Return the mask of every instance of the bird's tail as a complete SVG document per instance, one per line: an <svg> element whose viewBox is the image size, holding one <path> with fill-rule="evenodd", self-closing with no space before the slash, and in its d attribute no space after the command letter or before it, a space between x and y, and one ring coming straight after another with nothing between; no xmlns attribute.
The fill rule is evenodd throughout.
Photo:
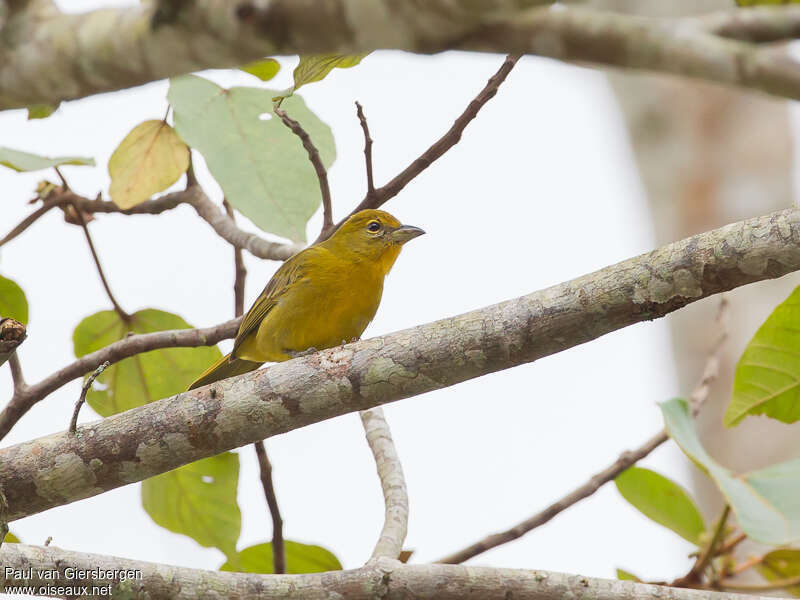
<svg viewBox="0 0 800 600"><path fill-rule="evenodd" d="M231 358L229 353L221 358L212 365L189 386L188 391L220 380L249 372L258 368L263 363L250 361L237 358Z"/></svg>

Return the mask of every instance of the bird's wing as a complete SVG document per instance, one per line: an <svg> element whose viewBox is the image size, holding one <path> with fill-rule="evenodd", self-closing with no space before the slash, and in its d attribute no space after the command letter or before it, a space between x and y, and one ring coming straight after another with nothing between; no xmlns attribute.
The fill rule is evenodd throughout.
<svg viewBox="0 0 800 600"><path fill-rule="evenodd" d="M235 358L238 347L252 334L257 331L263 319L276 304L279 299L291 286L299 281L306 275L308 254L313 253L314 247L310 247L297 254L285 262L275 273L259 296L245 315L236 336L233 349L230 356Z"/></svg>

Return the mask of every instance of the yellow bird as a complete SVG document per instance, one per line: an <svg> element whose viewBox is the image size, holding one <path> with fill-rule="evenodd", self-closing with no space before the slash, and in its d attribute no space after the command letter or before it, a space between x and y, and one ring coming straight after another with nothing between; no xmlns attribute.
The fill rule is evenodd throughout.
<svg viewBox="0 0 800 600"><path fill-rule="evenodd" d="M252 371L265 362L275 362L287 360L310 349L325 349L359 338L376 313L382 294L384 281L405 243L425 233L421 228L402 224L388 212L377 210L363 210L353 215L328 239L305 249L286 261L273 276L263 291L245 315L237 334L232 352L207 369L188 389L194 389L222 379Z"/></svg>

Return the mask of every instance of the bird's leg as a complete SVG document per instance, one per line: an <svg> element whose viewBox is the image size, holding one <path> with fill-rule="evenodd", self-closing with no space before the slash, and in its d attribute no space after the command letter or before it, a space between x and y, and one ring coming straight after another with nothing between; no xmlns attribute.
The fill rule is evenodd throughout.
<svg viewBox="0 0 800 600"><path fill-rule="evenodd" d="M308 349L301 351L285 350L286 353L293 358L296 358L310 355L315 353L319 350L313 347L308 348Z"/></svg>

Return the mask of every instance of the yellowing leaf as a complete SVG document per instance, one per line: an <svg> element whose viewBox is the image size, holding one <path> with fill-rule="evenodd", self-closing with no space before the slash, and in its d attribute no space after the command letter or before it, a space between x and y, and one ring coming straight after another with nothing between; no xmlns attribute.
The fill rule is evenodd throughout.
<svg viewBox="0 0 800 600"><path fill-rule="evenodd" d="M778 549L767 554L764 558L761 564L756 567L760 574L766 579L771 582L793 578L800 577L800 550L796 549ZM800 585L784 589L794 596L800 596Z"/></svg>
<svg viewBox="0 0 800 600"><path fill-rule="evenodd" d="M189 149L171 126L161 120L150 120L137 125L122 141L109 160L108 168L111 178L110 195L115 204L123 209L134 207L176 182L189 167Z"/></svg>
<svg viewBox="0 0 800 600"><path fill-rule="evenodd" d="M148 479L143 482L141 491L143 508L157 524L173 532L189 536L202 546L219 548L229 559L235 560L237 543L241 529L241 515L237 500L239 465L238 454L228 452L201 460Z"/></svg>
<svg viewBox="0 0 800 600"><path fill-rule="evenodd" d="M241 70L251 74L263 81L268 81L276 76L280 69L280 63L276 60L272 58L265 58L265 59L253 62L241 67Z"/></svg>

